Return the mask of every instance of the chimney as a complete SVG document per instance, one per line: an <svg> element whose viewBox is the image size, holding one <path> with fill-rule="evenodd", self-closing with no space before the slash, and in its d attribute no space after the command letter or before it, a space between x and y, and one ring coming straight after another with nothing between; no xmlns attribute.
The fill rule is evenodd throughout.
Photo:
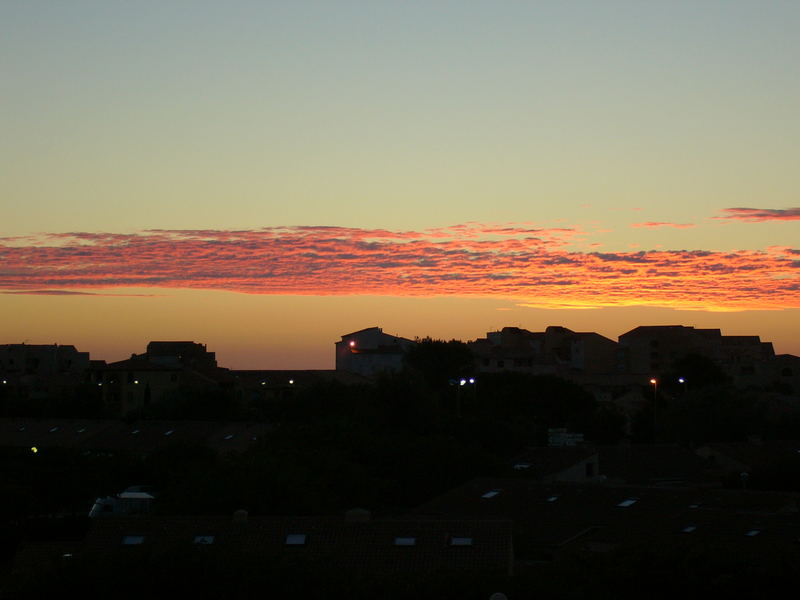
<svg viewBox="0 0 800 600"><path fill-rule="evenodd" d="M243 509L239 509L233 513L233 523L246 523L248 520L248 512Z"/></svg>

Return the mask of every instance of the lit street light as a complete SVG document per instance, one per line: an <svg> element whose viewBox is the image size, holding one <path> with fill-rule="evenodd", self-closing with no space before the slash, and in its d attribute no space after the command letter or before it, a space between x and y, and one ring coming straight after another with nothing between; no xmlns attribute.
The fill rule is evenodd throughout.
<svg viewBox="0 0 800 600"><path fill-rule="evenodd" d="M654 426L653 437L653 441L656 442L657 432L657 398L658 380L655 378L651 378L649 383L653 385L653 411L654 415L653 420Z"/></svg>

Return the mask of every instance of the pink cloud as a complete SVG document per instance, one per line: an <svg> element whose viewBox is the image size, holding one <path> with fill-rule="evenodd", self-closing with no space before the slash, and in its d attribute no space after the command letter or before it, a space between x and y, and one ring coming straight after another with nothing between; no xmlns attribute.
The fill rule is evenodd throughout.
<svg viewBox="0 0 800 600"><path fill-rule="evenodd" d="M781 209L772 209L746 208L740 207L723 209L724 216L712 217L716 219L735 220L750 222L777 221L794 220L800 220L800 207Z"/></svg>
<svg viewBox="0 0 800 600"><path fill-rule="evenodd" d="M628 305L650 305L721 310L800 307L800 262L796 250L789 248L731 252L657 250L617 252L566 251L566 242L576 234L574 230L538 228L530 224L466 224L415 232L318 226L265 228L253 230L154 230L131 234L89 233L48 233L35 240L0 240L0 289L15 293L53 294L80 293L123 287L214 289L257 294L440 296L479 296L501 298L546 307L570 305L576 308Z"/></svg>
<svg viewBox="0 0 800 600"><path fill-rule="evenodd" d="M667 227L684 229L685 228L691 228L695 226L694 224L686 224L666 222L644 222L638 223L631 224L631 227L636 228L652 228Z"/></svg>

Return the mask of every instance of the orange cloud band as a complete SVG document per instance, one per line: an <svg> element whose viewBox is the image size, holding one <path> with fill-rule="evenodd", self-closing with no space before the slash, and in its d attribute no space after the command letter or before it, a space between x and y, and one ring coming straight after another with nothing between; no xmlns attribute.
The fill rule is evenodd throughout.
<svg viewBox="0 0 800 600"><path fill-rule="evenodd" d="M469 296L500 297L539 307L578 308L630 305L644 305L717 310L800 308L800 250L774 247L759 251L714 252L701 250L616 252L612 253L567 251L564 244L577 233L569 229L538 229L530 225L483 225L470 223L446 228L413 232L331 227L287 227L237 231L223 230L155 230L132 234L84 233L46 234L37 238L7 238L0 241L0 288L11 292L52 293L56 290L94 290L124 287L213 289L262 294Z"/></svg>

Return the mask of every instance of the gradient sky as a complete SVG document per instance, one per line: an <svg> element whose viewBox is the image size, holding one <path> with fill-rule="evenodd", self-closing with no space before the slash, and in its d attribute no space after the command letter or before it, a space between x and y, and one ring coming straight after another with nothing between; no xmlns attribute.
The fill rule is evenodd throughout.
<svg viewBox="0 0 800 600"><path fill-rule="evenodd" d="M797 175L800 141L800 36L800 3L726 0L653 2L318 1L268 2L9 0L0 4L0 199L0 343L69 343L111 361L139 351L152 339L191 339L208 344L223 366L246 368L330 368L334 341L349 331L375 325L398 335L473 339L507 324L539 330L553 323L615 337L640 324L680 324L722 328L724 334L759 334L779 351L800 354L800 218Z"/></svg>

